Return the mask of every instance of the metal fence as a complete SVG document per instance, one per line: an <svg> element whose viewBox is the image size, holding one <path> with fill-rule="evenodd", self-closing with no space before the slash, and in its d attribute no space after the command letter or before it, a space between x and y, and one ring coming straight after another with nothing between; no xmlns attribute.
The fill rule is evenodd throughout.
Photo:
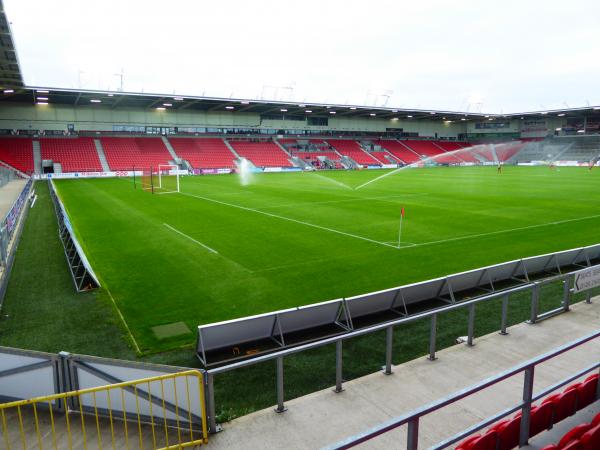
<svg viewBox="0 0 600 450"><path fill-rule="evenodd" d="M335 343L335 392L341 392L343 380L343 341L386 330L384 374L392 374L393 340L394 328L421 320L430 320L429 345L429 359L434 360L436 356L438 325L438 318L445 314L460 310L468 310L468 317L465 328L467 333L466 344L472 347L475 335L476 309L478 305L495 300L502 300L502 306L498 326L500 334L507 334L508 320L511 296L520 293L529 293L530 311L528 323L533 324L569 310L571 299L573 282L576 271L535 281L522 285L457 303L404 317L301 345L210 369L206 371L207 401L207 412L210 432L218 432L220 428L216 420L216 410L214 382L217 375L273 360L276 360L276 391L277 401L276 412L282 412L286 410L284 402L284 358L302 352ZM552 283L562 284L562 296L556 299L556 307L540 304L540 293L543 288ZM585 301L590 302L590 294Z"/></svg>
<svg viewBox="0 0 600 450"><path fill-rule="evenodd" d="M534 375L536 367L541 364L579 346L600 337L600 330L588 335L485 380L475 385L455 393L443 399L424 406L416 410L391 420L362 433L351 437L332 445L327 449L338 450L350 448L370 440L404 425L408 426L406 448L410 450L417 450L419 443L419 425L420 419L458 401L521 373L524 374L522 387L523 399L521 403L492 416L438 444L434 445L431 449L440 450L446 448L460 441L466 437L488 426L517 411L521 410L521 417L519 439L520 446L526 445L530 436L530 424L532 405L535 401L542 399L552 392L574 381L586 374L599 368L600 362L596 362L553 385L534 394ZM599 399L600 383L596 393L596 399Z"/></svg>
<svg viewBox="0 0 600 450"><path fill-rule="evenodd" d="M177 367L127 361L65 353L56 354L0 347L0 401L9 402L0 405L0 444L1 448L43 448L38 439L41 435L47 448L140 448L182 448L206 442L208 430L206 420L203 371Z"/></svg>
<svg viewBox="0 0 600 450"><path fill-rule="evenodd" d="M128 448L179 449L207 443L208 437L205 416L202 412L199 423L192 415L191 410L198 406L203 412L204 404L203 374L196 370L189 371L94 387L0 404L0 427L5 448L42 448L46 447L57 449L70 448L110 448L115 449ZM68 405L65 412L55 412L52 405L58 402ZM170 393L174 400L166 400Z"/></svg>
<svg viewBox="0 0 600 450"><path fill-rule="evenodd" d="M8 265L9 253L9 245L13 236L16 231L20 216L25 206L33 185L33 181L31 178L26 184L21 193L8 212L0 221L0 266L4 267Z"/></svg>
<svg viewBox="0 0 600 450"><path fill-rule="evenodd" d="M14 171L6 167L4 167L0 165L0 188L4 186L16 178L16 176Z"/></svg>

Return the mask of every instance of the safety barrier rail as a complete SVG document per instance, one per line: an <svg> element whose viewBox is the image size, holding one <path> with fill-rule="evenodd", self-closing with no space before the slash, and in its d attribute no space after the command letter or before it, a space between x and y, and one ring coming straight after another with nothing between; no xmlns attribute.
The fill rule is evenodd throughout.
<svg viewBox="0 0 600 450"><path fill-rule="evenodd" d="M33 185L33 181L31 178L26 184L17 199L8 212L0 221L0 266L6 265L8 260L8 246L17 228L18 222L27 200Z"/></svg>
<svg viewBox="0 0 600 450"><path fill-rule="evenodd" d="M464 308L468 310L467 335L466 344L472 347L475 335L476 308L478 304L502 298L502 306L499 331L503 335L507 334L509 299L512 294L530 292L530 316L528 323L533 324L561 313L569 311L575 276L580 271L576 271L540 280L457 303L370 326L335 336L296 346L210 369L206 371L207 409L210 433L218 432L220 428L216 420L216 414L214 380L217 375L272 360L276 360L276 387L277 403L276 412L283 412L287 409L284 404L284 358L291 355L331 344L336 345L335 356L335 392L342 392L343 370L343 341L385 330L386 330L386 343L385 362L382 372L387 375L392 374L393 335L395 327L421 320L430 319L429 360L436 360L437 320L440 315ZM540 292L543 286L550 283L563 283L561 305L548 311L540 312ZM591 302L591 295L588 290L586 302Z"/></svg>
<svg viewBox="0 0 600 450"><path fill-rule="evenodd" d="M83 389L0 404L0 440L7 450L14 448L49 448L59 449L86 448L90 445L101 449L105 447L115 449L146 448L149 443L153 449L179 449L208 443L208 436L205 410L204 381L202 372L194 370L187 371ZM56 402L66 406L66 413L55 409Z"/></svg>
<svg viewBox="0 0 600 450"><path fill-rule="evenodd" d="M520 446L527 445L529 437L532 403L542 398L588 373L600 367L599 361L577 372L569 377L542 390L534 395L534 375L536 366L590 341L600 337L600 330L590 334L521 364L472 386L457 392L445 398L424 406L416 410L403 415L332 445L326 448L332 450L338 450L351 448L404 425L408 425L406 449L411 450L417 450L419 443L419 425L420 419L458 401L523 372L523 399L521 403L492 416L438 444L434 445L431 449L440 450L447 447L521 409L521 417L519 441ZM600 382L596 394L596 400L600 396Z"/></svg>

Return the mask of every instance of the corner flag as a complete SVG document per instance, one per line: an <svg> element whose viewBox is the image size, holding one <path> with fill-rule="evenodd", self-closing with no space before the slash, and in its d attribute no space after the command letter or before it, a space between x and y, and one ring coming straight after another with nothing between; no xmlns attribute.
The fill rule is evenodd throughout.
<svg viewBox="0 0 600 450"><path fill-rule="evenodd" d="M401 246L401 237L402 233L403 219L405 214L405 210L403 206L401 209L400 221L399 225L398 244L398 248L402 247Z"/></svg>

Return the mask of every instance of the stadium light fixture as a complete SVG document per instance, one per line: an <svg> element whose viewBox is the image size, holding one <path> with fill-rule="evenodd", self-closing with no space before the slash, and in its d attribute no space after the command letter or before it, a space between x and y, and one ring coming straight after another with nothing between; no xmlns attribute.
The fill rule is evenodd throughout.
<svg viewBox="0 0 600 450"><path fill-rule="evenodd" d="M436 112L430 112L430 115L436 115Z"/></svg>
<svg viewBox="0 0 600 450"><path fill-rule="evenodd" d="M177 101L182 101L185 99L182 97L174 97L174 100Z"/></svg>
<svg viewBox="0 0 600 450"><path fill-rule="evenodd" d="M555 131L559 132L563 129L559 127L555 129Z"/></svg>
<svg viewBox="0 0 600 450"><path fill-rule="evenodd" d="M246 105L250 104L250 102L248 101L240 101L241 104Z"/></svg>
<svg viewBox="0 0 600 450"><path fill-rule="evenodd" d="M37 100L40 101L48 101L48 97L37 97Z"/></svg>
<svg viewBox="0 0 600 450"><path fill-rule="evenodd" d="M14 90L12 89L6 89L2 92L4 92L4 94L9 94L14 93Z"/></svg>
<svg viewBox="0 0 600 450"><path fill-rule="evenodd" d="M106 95L109 97L113 97L115 95L111 93L110 93Z"/></svg>
<svg viewBox="0 0 600 450"><path fill-rule="evenodd" d="M288 110L284 108L280 109L281 112L287 112Z"/></svg>
<svg viewBox="0 0 600 450"><path fill-rule="evenodd" d="M305 113L312 113L312 110L306 110Z"/></svg>
<svg viewBox="0 0 600 450"><path fill-rule="evenodd" d="M101 103L101 100L99 99L91 99L90 102L93 103Z"/></svg>
<svg viewBox="0 0 600 450"><path fill-rule="evenodd" d="M163 106L167 107L171 107L172 105L172 103L163 103Z"/></svg>
<svg viewBox="0 0 600 450"><path fill-rule="evenodd" d="M39 101L35 104L40 105L48 105L48 102L41 102Z"/></svg>
<svg viewBox="0 0 600 450"><path fill-rule="evenodd" d="M160 111L164 111L167 109L164 107L157 107L156 110Z"/></svg>
<svg viewBox="0 0 600 450"><path fill-rule="evenodd" d="M413 116L411 115L407 115L407 118L413 118Z"/></svg>
<svg viewBox="0 0 600 450"><path fill-rule="evenodd" d="M549 113L545 112L541 112L541 115L546 115Z"/></svg>
<svg viewBox="0 0 600 450"><path fill-rule="evenodd" d="M558 117L562 117L565 116L565 113L562 113L558 114Z"/></svg>
<svg viewBox="0 0 600 450"><path fill-rule="evenodd" d="M47 90L38 90L35 92L39 93L44 94L49 94L49 91Z"/></svg>
<svg viewBox="0 0 600 450"><path fill-rule="evenodd" d="M369 115L372 117L376 116L376 113L370 113Z"/></svg>
<svg viewBox="0 0 600 450"><path fill-rule="evenodd" d="M593 107L593 110L600 110L600 106L595 106L597 107Z"/></svg>
<svg viewBox="0 0 600 450"><path fill-rule="evenodd" d="M332 114L336 114L336 111L331 111L328 113Z"/></svg>
<svg viewBox="0 0 600 450"><path fill-rule="evenodd" d="M355 110L358 108L354 107L350 107L350 110Z"/></svg>
<svg viewBox="0 0 600 450"><path fill-rule="evenodd" d="M466 121L467 119L463 117L462 119L461 117L461 121Z"/></svg>
<svg viewBox="0 0 600 450"><path fill-rule="evenodd" d="M398 121L400 119L397 117L395 117L390 120L394 121Z"/></svg>
<svg viewBox="0 0 600 450"><path fill-rule="evenodd" d="M226 106L225 109L229 110L233 110L235 108L232 106Z"/></svg>
<svg viewBox="0 0 600 450"><path fill-rule="evenodd" d="M578 130L577 133L585 133L585 130Z"/></svg>
<svg viewBox="0 0 600 450"><path fill-rule="evenodd" d="M298 107L303 108L307 106L304 104L299 104Z"/></svg>

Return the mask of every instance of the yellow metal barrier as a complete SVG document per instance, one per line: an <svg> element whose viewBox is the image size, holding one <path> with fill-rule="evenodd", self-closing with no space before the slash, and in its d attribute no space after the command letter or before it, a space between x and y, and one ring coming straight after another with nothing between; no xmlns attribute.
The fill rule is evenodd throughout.
<svg viewBox="0 0 600 450"><path fill-rule="evenodd" d="M147 448L167 450L197 446L208 442L203 378L200 371L191 370L182 372L29 399L0 404L0 441L6 450L35 448L72 449L143 449ZM53 410L53 405L58 401L64 402L66 413Z"/></svg>

